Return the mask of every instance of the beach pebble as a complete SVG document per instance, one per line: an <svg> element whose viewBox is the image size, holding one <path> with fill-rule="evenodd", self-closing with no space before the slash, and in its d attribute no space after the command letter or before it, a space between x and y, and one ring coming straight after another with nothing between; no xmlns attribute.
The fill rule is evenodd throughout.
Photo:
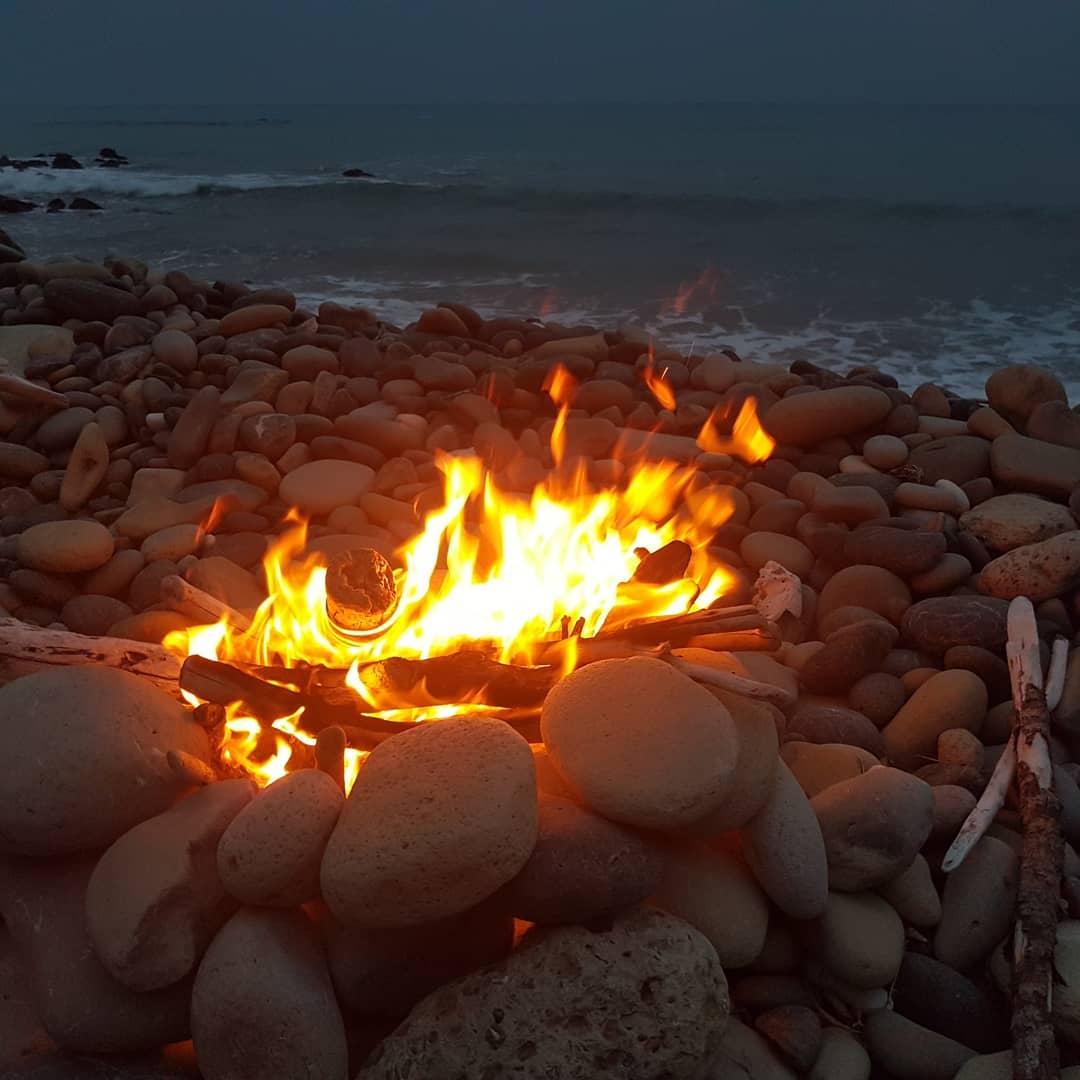
<svg viewBox="0 0 1080 1080"><path fill-rule="evenodd" d="M342 436L376 449L388 457L400 456L409 451L419 450L423 447L426 432L423 426L411 424L362 409L358 409L336 419L334 426L336 432ZM366 409L376 409L372 405Z"/></svg>
<svg viewBox="0 0 1080 1080"><path fill-rule="evenodd" d="M49 461L46 456L26 446L9 442L0 442L0 476L14 481L26 481L49 468Z"/></svg>
<svg viewBox="0 0 1080 1080"><path fill-rule="evenodd" d="M217 872L226 891L240 902L251 905L289 907L318 897L319 871L325 846L340 814L345 796L327 773L314 769L301 769L285 775L268 786L237 814L223 833L216 852Z"/></svg>
<svg viewBox="0 0 1080 1080"><path fill-rule="evenodd" d="M73 596L61 607L60 620L73 632L93 636L104 635L113 624L131 616L133 612L129 605L120 600L110 596L87 593Z"/></svg>
<svg viewBox="0 0 1080 1080"><path fill-rule="evenodd" d="M704 817L694 822L688 829L692 835L703 837L716 836L742 826L762 808L771 791L778 758L778 737L773 708L735 693L714 689L713 693L728 710L734 726L737 745L737 756L720 802ZM675 654L694 662L703 650L679 649Z"/></svg>
<svg viewBox="0 0 1080 1080"><path fill-rule="evenodd" d="M976 595L960 595L927 598L912 605L904 616L901 626L902 636L914 646L931 654L942 654L954 645L975 645L992 651L1000 649L1006 641L1008 604L1002 600Z"/></svg>
<svg viewBox="0 0 1080 1080"><path fill-rule="evenodd" d="M923 597L948 594L952 590L968 582L973 572L972 563L963 555L948 551L935 565L928 570L913 577L908 581L914 596Z"/></svg>
<svg viewBox="0 0 1080 1080"><path fill-rule="evenodd" d="M1041 494L1065 500L1074 488L1080 475L1080 449L1060 446L1019 435L1006 435L994 440L991 451L991 473L995 482L1007 489L1033 494Z"/></svg>
<svg viewBox="0 0 1080 1080"><path fill-rule="evenodd" d="M254 453L263 455L272 461L276 461L296 441L296 424L293 417L280 413L271 412L247 417L242 420L239 431L239 442L242 447Z"/></svg>
<svg viewBox="0 0 1080 1080"><path fill-rule="evenodd" d="M800 577L808 576L814 564L814 555L805 545L795 538L774 532L751 532L740 543L740 553L747 566L754 570L759 570L768 562L773 561Z"/></svg>
<svg viewBox="0 0 1080 1080"><path fill-rule="evenodd" d="M314 381L319 374L324 372L335 374L339 371L339 362L336 353L328 349L313 345L299 345L287 350L281 357L281 367L292 381Z"/></svg>
<svg viewBox="0 0 1080 1080"><path fill-rule="evenodd" d="M255 359L245 359L240 365L235 376L221 398L221 406L228 409L254 402L272 403L290 379L288 373L274 364Z"/></svg>
<svg viewBox="0 0 1080 1080"><path fill-rule="evenodd" d="M1075 530L1077 523L1068 509L1046 499L1031 495L1013 493L992 497L961 516L960 526L976 537L991 551L1001 553L1049 539L1059 534Z"/></svg>
<svg viewBox="0 0 1080 1080"><path fill-rule="evenodd" d="M184 576L188 582L236 609L252 613L266 597L252 573L222 556L212 555L193 563L185 572Z"/></svg>
<svg viewBox="0 0 1080 1080"><path fill-rule="evenodd" d="M858 891L883 885L909 867L930 834L933 822L933 799L930 787L918 778L894 768L875 767L858 776L831 785L815 795L810 804L818 822L827 857L829 885L833 890Z"/></svg>
<svg viewBox="0 0 1080 1080"><path fill-rule="evenodd" d="M890 435L874 435L863 444L862 455L868 464L885 471L901 466L907 459L909 454L909 447L900 438Z"/></svg>
<svg viewBox="0 0 1080 1080"><path fill-rule="evenodd" d="M708 1078L714 1080L796 1080L797 1074L780 1059L772 1044L756 1031L733 1016L725 1027L719 1050L710 1057Z"/></svg>
<svg viewBox="0 0 1080 1080"><path fill-rule="evenodd" d="M556 685L544 701L541 719L543 741L554 764L589 807L613 820L646 828L677 828L701 819L721 804L737 758L737 737L730 713L711 693L664 662L645 657L601 661L576 670Z"/></svg>
<svg viewBox="0 0 1080 1080"><path fill-rule="evenodd" d="M204 533L200 526L193 524L179 524L153 533L143 541L140 549L147 563L164 559L176 562L183 558L196 552L203 540Z"/></svg>
<svg viewBox="0 0 1080 1080"><path fill-rule="evenodd" d="M63 859L6 859L0 879L0 913L18 949L28 980L35 1010L49 1036L63 1049L80 1054L116 1054L158 1050L161 1045L189 1038L190 981L157 992L135 993L111 976L96 955L86 931L85 902L87 882L97 860L96 854ZM5 984L1 993L6 995L14 989Z"/></svg>
<svg viewBox="0 0 1080 1080"><path fill-rule="evenodd" d="M882 420L892 409L892 400L883 392L870 387L841 387L841 388L787 396L773 406L766 415L764 423L767 430L779 443L806 447L822 442L829 437L848 435L869 427Z"/></svg>
<svg viewBox="0 0 1080 1080"><path fill-rule="evenodd" d="M983 591L999 599L1008 600L1024 595L1034 603L1060 596L1080 584L1080 530L1072 530L1040 542L1013 549L995 559L984 567L980 575L979 584Z"/></svg>
<svg viewBox="0 0 1080 1080"><path fill-rule="evenodd" d="M813 919L823 914L828 897L829 870L821 830L809 800L787 766L781 760L777 766L772 792L764 806L742 829L744 855L757 880L774 904L787 915L797 919Z"/></svg>
<svg viewBox="0 0 1080 1080"><path fill-rule="evenodd" d="M177 329L166 329L156 334L150 342L156 359L167 365L180 374L187 374L195 370L198 362L198 347L195 341L189 334Z"/></svg>
<svg viewBox="0 0 1080 1080"><path fill-rule="evenodd" d="M187 797L168 810L132 828L109 847L97 863L88 885L86 897L87 926L96 954L113 976L133 990L146 991L167 987L192 972L213 936L234 908L217 875L214 855L219 839L230 821L252 798L257 788L252 781L236 779L212 784Z"/></svg>
<svg viewBox="0 0 1080 1080"><path fill-rule="evenodd" d="M124 289L98 281L80 278L57 278L50 279L44 286L44 296L49 307L67 319L76 319L86 322L100 321L110 324L122 316L141 315L142 303L139 297Z"/></svg>
<svg viewBox="0 0 1080 1080"><path fill-rule="evenodd" d="M397 1019L408 1013L419 1001L447 983L503 959L510 952L514 941L514 919L495 902L487 902L457 915L419 926L373 929L344 926L331 919L324 926L331 977L340 1002L349 1012L361 1016Z"/></svg>
<svg viewBox="0 0 1080 1080"><path fill-rule="evenodd" d="M1080 920L1066 919L1058 923L1053 960L1055 981L1052 1005L1052 1016L1055 1028L1060 1037L1074 1043L1080 1040Z"/></svg>
<svg viewBox="0 0 1080 1080"><path fill-rule="evenodd" d="M830 892L825 911L809 930L809 948L834 976L850 986L866 989L890 986L900 969L904 953L905 933L901 919L887 901L871 892L858 893Z"/></svg>
<svg viewBox="0 0 1080 1080"><path fill-rule="evenodd" d="M940 961L962 972L984 958L1007 933L1014 911L1019 872L1019 857L1010 845L988 834L979 840L959 867L947 876L943 897L942 918L934 939L934 954Z"/></svg>
<svg viewBox="0 0 1080 1080"><path fill-rule="evenodd" d="M985 390L989 406L1010 423L1022 430L1033 410L1043 402L1053 401L1068 402L1067 394L1059 379L1050 370L1030 364L1013 364L995 371L986 382Z"/></svg>
<svg viewBox="0 0 1080 1080"><path fill-rule="evenodd" d="M901 578L884 568L864 565L858 565L845 568L832 575L819 594L818 613L819 622L834 609L845 606L856 605L863 606L883 616L895 625L899 626L904 615L911 604L911 592Z"/></svg>
<svg viewBox="0 0 1080 1080"><path fill-rule="evenodd" d="M802 1072L810 1068L817 1059L821 1044L822 1029L820 1020L814 1009L803 1005L793 1004L774 1007L759 1015L754 1022L756 1028L778 1052L783 1059L790 1062Z"/></svg>
<svg viewBox="0 0 1080 1080"><path fill-rule="evenodd" d="M870 1080L872 1066L869 1055L858 1038L845 1028L835 1027L825 1027L822 1033L820 1050L817 1058L807 1075L807 1080Z"/></svg>
<svg viewBox="0 0 1080 1080"><path fill-rule="evenodd" d="M241 909L218 932L200 964L191 995L191 1030L201 1072L210 1079L265 1080L269 1077L317 1077L327 1080L347 1080L348 1058L345 1028L318 938L307 917L299 910Z"/></svg>
<svg viewBox="0 0 1080 1080"><path fill-rule="evenodd" d="M919 853L907 869L878 888L879 894L889 902L905 922L921 928L936 927L941 920L941 901L933 882L928 861Z"/></svg>
<svg viewBox="0 0 1080 1080"><path fill-rule="evenodd" d="M973 1049L911 1021L890 1009L880 1009L867 1015L864 1022L864 1036L872 1061L897 1080L953 1080L959 1069L976 1054Z"/></svg>
<svg viewBox="0 0 1080 1080"><path fill-rule="evenodd" d="M632 1062L639 1075L696 1080L708 1051L718 1043L729 1010L727 984L713 948L699 932L681 920L661 912L637 910L604 927L567 926L531 932L518 949L501 962L450 983L415 1006L407 1022L381 1043L357 1076L357 1080L379 1080L393 1076L435 1077L496 1075L511 1062L526 1062L521 1075L558 1076L563 1080L596 1080L598 1061Z"/></svg>
<svg viewBox="0 0 1080 1080"><path fill-rule="evenodd" d="M105 564L114 552L114 540L108 529L96 521L77 520L69 521L45 522L31 527L19 534L17 545L17 557L21 565L48 573L75 573L94 570Z"/></svg>
<svg viewBox="0 0 1080 1080"><path fill-rule="evenodd" d="M814 654L800 670L800 681L810 692L821 694L842 694L862 677L878 670L881 664L898 639L898 632L892 625L881 620L871 619L838 629L827 638L823 648Z"/></svg>
<svg viewBox="0 0 1080 1080"><path fill-rule="evenodd" d="M282 479L278 493L284 502L309 514L319 516L327 514L338 506L356 504L362 495L369 491L374 483L375 473L371 467L355 462L326 460L319 460L300 466Z"/></svg>
<svg viewBox="0 0 1080 1080"><path fill-rule="evenodd" d="M943 478L961 485L989 474L990 454L990 444L984 439L969 435L953 435L923 443L912 450L907 463L922 470L924 484L933 485Z"/></svg>
<svg viewBox="0 0 1080 1080"><path fill-rule="evenodd" d="M904 767L915 768L936 757L938 737L948 728L962 728L978 734L987 711L988 701L986 686L978 676L968 670L955 669L936 673L919 686L882 732L890 759Z"/></svg>
<svg viewBox="0 0 1080 1080"><path fill-rule="evenodd" d="M656 842L633 829L602 818L568 799L546 796L539 801L539 828L536 844L525 866L499 894L503 906L517 918L537 923L587 922L602 915L640 903L656 889L667 861L663 850Z"/></svg>
<svg viewBox="0 0 1080 1080"><path fill-rule="evenodd" d="M835 784L862 774L879 763L877 758L866 750L843 743L818 743L803 741L789 741L782 746L780 755L806 794L811 799L820 792Z"/></svg>
<svg viewBox="0 0 1080 1080"><path fill-rule="evenodd" d="M191 399L173 428L168 440L167 453L169 467L180 470L190 469L206 451L211 432L221 410L221 392L213 385L201 387Z"/></svg>
<svg viewBox="0 0 1080 1080"><path fill-rule="evenodd" d="M896 714L906 701L907 693L900 679L894 675L879 671L862 677L849 688L847 701L849 706L864 715L880 728L889 722Z"/></svg>
<svg viewBox="0 0 1080 1080"><path fill-rule="evenodd" d="M83 428L94 420L94 411L85 407L73 407L55 413L41 423L34 436L36 442L41 449L49 453L67 449L73 446Z"/></svg>
<svg viewBox="0 0 1080 1080"><path fill-rule="evenodd" d="M0 689L0 758L7 763L0 785L0 850L35 855L57 855L105 846L130 827L167 808L181 790L165 760L165 751L176 748L206 760L209 754L206 734L177 702L138 677L103 667L86 666L58 669L23 677Z"/></svg>
<svg viewBox="0 0 1080 1080"><path fill-rule="evenodd" d="M679 845L670 851L662 880L651 898L654 905L685 920L698 929L714 947L725 972L750 965L763 950L769 919L769 903L753 875L737 857L721 850L695 845Z"/></svg>
<svg viewBox="0 0 1080 1080"><path fill-rule="evenodd" d="M535 771L528 742L500 721L472 715L418 726L377 746L364 764L326 848L321 870L322 895L335 917L345 923L376 928L413 925L456 914L488 897L522 870L535 846L538 828Z"/></svg>
<svg viewBox="0 0 1080 1080"><path fill-rule="evenodd" d="M882 495L871 487L863 485L841 487L837 486L816 492L811 505L813 512L826 521L854 525L887 518L889 514L889 507Z"/></svg>
<svg viewBox="0 0 1080 1080"><path fill-rule="evenodd" d="M1026 432L1029 437L1080 450L1080 415L1073 411L1066 402L1056 400L1041 403L1033 409L1028 419Z"/></svg>
<svg viewBox="0 0 1080 1080"><path fill-rule="evenodd" d="M894 528L886 526L864 525L849 534L844 543L844 556L850 563L879 566L891 571L903 578L910 578L933 568L946 553L947 542L945 536L940 533Z"/></svg>
<svg viewBox="0 0 1080 1080"><path fill-rule="evenodd" d="M842 706L825 705L807 702L797 707L788 721L786 733L789 738L799 737L812 743L825 744L839 743L857 747L877 758L885 754L885 743L877 727L864 715Z"/></svg>
<svg viewBox="0 0 1080 1080"><path fill-rule="evenodd" d="M109 448L99 426L94 421L83 426L76 440L64 472L59 494L60 505L69 512L77 511L94 495L104 479L110 463Z"/></svg>
<svg viewBox="0 0 1080 1080"><path fill-rule="evenodd" d="M251 304L229 312L220 320L219 329L220 334L227 338L235 335L273 326L279 323L288 323L291 317L290 308L275 304Z"/></svg>
<svg viewBox="0 0 1080 1080"><path fill-rule="evenodd" d="M119 550L102 566L87 577L84 583L85 592L92 595L97 594L113 597L125 591L146 563L142 553L135 549L129 548Z"/></svg>

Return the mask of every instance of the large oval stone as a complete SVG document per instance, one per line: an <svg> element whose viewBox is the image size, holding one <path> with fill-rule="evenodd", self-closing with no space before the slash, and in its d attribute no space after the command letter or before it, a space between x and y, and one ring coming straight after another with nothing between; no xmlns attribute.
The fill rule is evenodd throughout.
<svg viewBox="0 0 1080 1080"><path fill-rule="evenodd" d="M1059 597L1080 583L1080 531L1070 531L1040 542L1013 549L990 562L981 572L979 583L982 590L999 599L1008 600L1025 595L1034 603Z"/></svg>
<svg viewBox="0 0 1080 1080"><path fill-rule="evenodd" d="M0 851L38 855L54 855L105 847L131 827L168 808L184 788L166 762L167 750L181 750L206 760L210 757L207 735L181 704L134 675L101 667L86 666L59 669L26 676L0 689L0 830Z"/></svg>
<svg viewBox="0 0 1080 1080"><path fill-rule="evenodd" d="M974 645L993 651L1003 647L1008 634L1007 625L1008 603L1002 600L974 595L934 597L919 601L908 609L901 624L902 635L912 645L929 653L942 654L955 645Z"/></svg>
<svg viewBox="0 0 1080 1080"><path fill-rule="evenodd" d="M192 1034L201 1072L211 1080L266 1080L270 1077L346 1080L348 1073L346 1035L320 943L309 920L300 910L242 909L218 932L199 967L191 995Z"/></svg>
<svg viewBox="0 0 1080 1080"><path fill-rule="evenodd" d="M598 1076L666 1077L670 1080L695 1080L718 1045L729 1011L727 984L714 949L700 933L684 921L661 912L638 910L603 930L572 926L533 931L505 961L452 982L422 1001L399 1028L379 1045L356 1079L510 1076L509 1067L520 1077L558 1077L562 1080L597 1080Z"/></svg>
<svg viewBox="0 0 1080 1080"><path fill-rule="evenodd" d="M75 573L97 569L108 561L114 550L114 540L108 529L95 520L45 522L31 526L18 536L17 557L24 566L48 573Z"/></svg>
<svg viewBox="0 0 1080 1080"><path fill-rule="evenodd" d="M371 490L375 477L374 469L367 465L352 461L319 460L302 465L286 475L281 482L278 494L285 503L313 515L324 515L340 506L356 505L361 496Z"/></svg>
<svg viewBox="0 0 1080 1080"><path fill-rule="evenodd" d="M936 673L919 687L882 731L888 756L895 763L905 768L917 768L936 758L938 737L950 728L962 728L977 734L985 718L988 705L988 693L982 680L973 672L959 668Z"/></svg>
<svg viewBox="0 0 1080 1080"><path fill-rule="evenodd" d="M823 442L831 437L852 434L879 422L892 410L892 401L886 394L871 387L854 386L790 395L773 405L765 416L764 424L769 433L780 443L797 446L810 446Z"/></svg>
<svg viewBox="0 0 1080 1080"><path fill-rule="evenodd" d="M343 923L371 927L409 926L451 916L479 903L516 875L526 863L537 841L538 821L535 770L528 742L500 720L468 715L417 726L379 745L363 766L328 843L321 868L322 895L335 917Z"/></svg>
<svg viewBox="0 0 1080 1080"><path fill-rule="evenodd" d="M976 537L990 550L1001 553L1030 544L1036 543L1075 529L1077 523L1068 509L1060 504L1034 495L1011 493L990 498L961 516L960 526Z"/></svg>
<svg viewBox="0 0 1080 1080"><path fill-rule="evenodd" d="M664 662L646 657L602 661L579 669L556 685L544 702L541 720L542 735L552 761L584 801L593 809L612 820L647 828L675 828L689 825L710 813L722 800L737 757L736 732L729 712L712 694Z"/></svg>

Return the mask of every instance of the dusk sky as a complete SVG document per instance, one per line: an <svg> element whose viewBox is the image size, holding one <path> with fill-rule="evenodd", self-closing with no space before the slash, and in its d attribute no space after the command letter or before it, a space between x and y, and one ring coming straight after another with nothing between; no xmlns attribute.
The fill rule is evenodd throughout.
<svg viewBox="0 0 1080 1080"><path fill-rule="evenodd" d="M680 101L1080 103L1080 5L1070 0L908 0L896 3L867 0L499 0L213 0L186 0L168 5L129 0L8 0L2 6L3 63L0 67L0 99L8 104L261 103Z"/></svg>

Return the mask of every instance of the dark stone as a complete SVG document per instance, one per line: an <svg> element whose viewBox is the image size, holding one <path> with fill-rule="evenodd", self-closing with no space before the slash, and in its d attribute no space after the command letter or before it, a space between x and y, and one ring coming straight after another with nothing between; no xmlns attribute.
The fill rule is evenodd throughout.
<svg viewBox="0 0 1080 1080"><path fill-rule="evenodd" d="M373 178L375 175L361 168L349 168L342 171L342 176L350 178Z"/></svg>
<svg viewBox="0 0 1080 1080"><path fill-rule="evenodd" d="M68 153L61 152L54 155L50 167L54 169L71 170L75 170L84 168L78 160Z"/></svg>
<svg viewBox="0 0 1080 1080"><path fill-rule="evenodd" d="M993 997L969 979L935 958L909 951L905 956L893 989L893 1003L896 1011L919 1024L984 1053L990 1053L1009 1048L1009 1029L1008 1016L1001 1001Z"/></svg>
<svg viewBox="0 0 1080 1080"><path fill-rule="evenodd" d="M915 448L908 458L908 465L917 466L923 471L923 483L933 484L942 479L948 479L959 485L990 474L990 442L977 436L957 435L931 441Z"/></svg>
<svg viewBox="0 0 1080 1080"><path fill-rule="evenodd" d="M53 213L62 211L67 207L63 199L57 197L49 200L46 207L47 213Z"/></svg>
<svg viewBox="0 0 1080 1080"><path fill-rule="evenodd" d="M935 567L947 550L947 541L942 533L913 530L874 525L866 525L856 529L847 536L844 549L846 558L853 564L867 564L883 567L902 577L912 577Z"/></svg>
<svg viewBox="0 0 1080 1080"><path fill-rule="evenodd" d="M990 702L997 703L1008 699L1011 694L1010 676L1007 663L993 652L977 645L954 645L946 651L944 657L944 665L946 669L962 669L970 671L979 676L986 685Z"/></svg>
<svg viewBox="0 0 1080 1080"><path fill-rule="evenodd" d="M91 200L80 196L73 199L70 204L69 208L73 210L101 210L102 206Z"/></svg>
<svg viewBox="0 0 1080 1080"><path fill-rule="evenodd" d="M813 704L802 704L796 710L787 725L788 736L800 736L803 740L819 744L844 743L864 749L878 757L883 757L885 753L885 743L880 731L865 715L844 707Z"/></svg>
<svg viewBox="0 0 1080 1080"><path fill-rule="evenodd" d="M35 208L35 204L28 201L1 195L0 196L0 213L20 213L27 212Z"/></svg>
<svg viewBox="0 0 1080 1080"><path fill-rule="evenodd" d="M51 308L65 317L89 321L99 320L110 324L122 315L138 315L142 313L142 304L140 298L120 287L97 281L78 278L55 278L46 283L44 291L46 301Z"/></svg>
<svg viewBox="0 0 1080 1080"><path fill-rule="evenodd" d="M914 646L933 654L942 654L955 645L975 645L992 651L1002 649L1007 638L1007 615L1009 605L1007 601L978 595L927 598L912 605L903 616L901 627L903 637Z"/></svg>
<svg viewBox="0 0 1080 1080"><path fill-rule="evenodd" d="M865 675L877 671L898 638L896 628L882 620L868 620L841 628L828 636L823 648L810 658L800 671L800 681L806 689L819 694L845 694L851 686Z"/></svg>

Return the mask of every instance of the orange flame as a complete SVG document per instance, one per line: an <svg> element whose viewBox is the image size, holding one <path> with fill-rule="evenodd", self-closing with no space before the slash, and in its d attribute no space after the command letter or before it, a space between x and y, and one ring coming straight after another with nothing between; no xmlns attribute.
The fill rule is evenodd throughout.
<svg viewBox="0 0 1080 1080"><path fill-rule="evenodd" d="M526 495L501 489L475 453L435 456L444 481L444 503L427 514L421 532L396 553L397 608L377 635L344 637L326 614L326 557L308 553L306 524L300 520L275 543L264 560L268 595L245 631L225 621L168 635L165 645L175 652L250 665L319 665L347 671L346 684L390 719L412 721L459 714L464 703L403 710L365 681L363 663L393 656L424 660L466 648L482 650L495 660L522 665L557 662L567 671L576 663L575 641L643 618L678 614L711 606L731 587L732 574L710 548L715 531L729 519L733 505L723 489L708 487L695 467L670 461L637 461L619 488L592 483L584 460L569 461ZM227 710L224 755L264 784L285 773L301 744L313 745L300 710L267 726L237 710ZM748 398L730 436L720 436L714 417L702 432L700 446L731 448L750 461L763 459L771 445ZM633 581L640 548L651 552L677 538L689 544L693 553L684 579L661 585ZM556 462L564 459L567 414L577 383L564 366L554 366L545 386L560 409L551 443ZM351 785L365 754L346 750L346 776ZM569 646L557 645L570 634Z"/></svg>
<svg viewBox="0 0 1080 1080"><path fill-rule="evenodd" d="M654 350L650 343L646 365L643 371L643 378L650 391L662 408L672 411L676 410L676 401L674 392L667 379L667 368L658 373L655 364Z"/></svg>
<svg viewBox="0 0 1080 1080"><path fill-rule="evenodd" d="M699 447L706 452L734 454L751 464L766 460L775 449L775 442L762 427L757 412L756 398L747 397L740 408L730 435L721 434L718 427L719 407L714 409L699 433L697 441Z"/></svg>
<svg viewBox="0 0 1080 1080"><path fill-rule="evenodd" d="M715 299L719 285L719 275L712 265L705 267L695 281L681 282L675 296L663 304L663 311L680 315L685 314L691 302L698 301L705 303Z"/></svg>

